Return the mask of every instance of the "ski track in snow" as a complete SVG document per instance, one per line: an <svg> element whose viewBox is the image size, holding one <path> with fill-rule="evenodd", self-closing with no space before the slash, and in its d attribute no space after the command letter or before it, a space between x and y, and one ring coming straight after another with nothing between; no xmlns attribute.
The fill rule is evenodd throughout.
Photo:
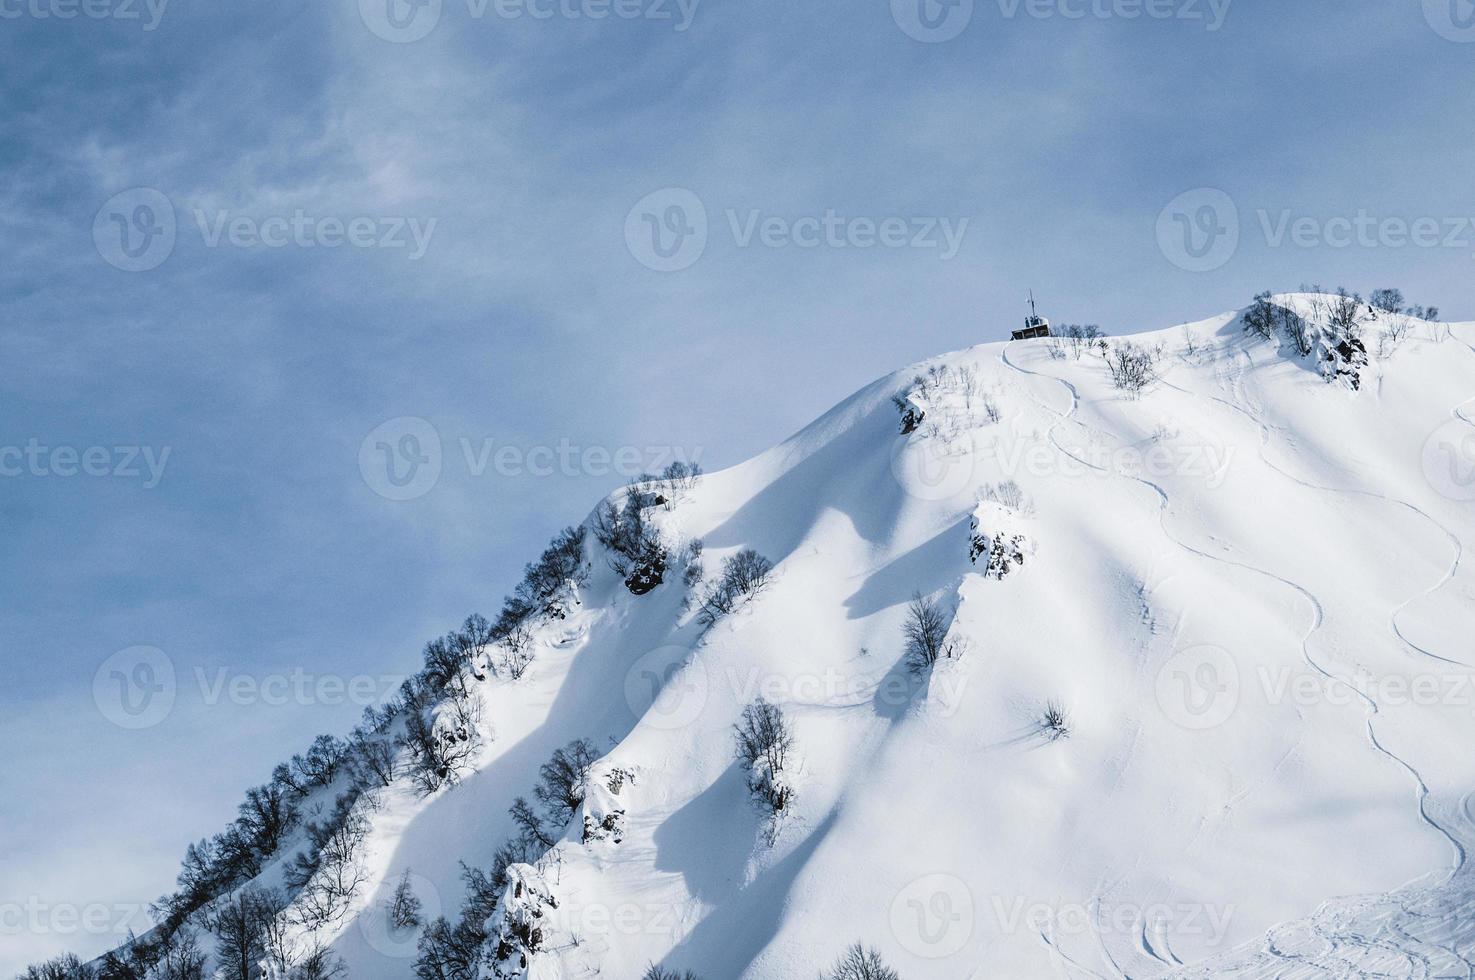
<svg viewBox="0 0 1475 980"><path fill-rule="evenodd" d="M1305 488L1318 492L1363 497L1404 508L1420 516L1451 541L1454 551L1451 566L1439 581L1395 607L1388 617L1393 635L1415 653L1452 666L1467 667L1471 665L1438 655L1414 643L1405 636L1397 623L1398 614L1415 601L1434 594L1456 577L1463 554L1463 544L1459 537L1425 511L1412 503L1367 490L1328 487L1313 483L1296 476L1271 460L1267 451L1270 439L1270 427L1253 410L1244 381L1247 371L1242 367L1235 377L1235 386L1246 404L1241 405L1216 397L1210 399L1241 413L1259 428L1261 440L1259 454L1262 461L1271 469L1285 478ZM1450 875L1458 873L1466 864L1468 851L1465 844L1430 815L1427 808L1430 792L1423 776L1411 763L1385 748L1377 738L1373 722L1381 712L1376 700L1349 684L1369 711L1367 722L1368 735L1375 748L1401 765L1417 783L1419 790L1419 811L1424 822L1444 836L1455 850L1456 859ZM1164 381L1171 388L1192 397L1192 392ZM1253 366L1254 360L1247 350L1241 350L1242 357ZM1339 683L1347 683L1336 677Z"/></svg>
<svg viewBox="0 0 1475 980"><path fill-rule="evenodd" d="M1466 873L1468 852L1453 832L1432 819L1427 812L1428 786L1419 772L1378 743L1373 723L1378 707L1373 702L1367 723L1369 737L1378 750L1398 761L1418 782L1420 816L1455 847L1457 860L1444 882L1430 887L1409 886L1389 894L1326 902L1308 919L1277 926L1264 936L1259 948L1233 952L1176 975L1184 977L1239 976L1272 978L1356 977L1475 978L1475 889ZM1449 573L1432 587L1396 607L1390 617L1394 635L1413 652L1447 663L1457 663L1430 653L1407 639L1397 624L1397 615L1415 600L1433 594L1456 576L1463 550L1462 540L1414 504L1365 491L1316 486L1283 471L1268 457L1269 427L1251 410L1222 398L1213 399L1251 419L1261 429L1261 460L1285 477L1317 491L1375 497L1419 513L1453 541L1457 551ZM1283 947L1282 937L1293 939L1297 930L1316 938L1320 947L1304 953ZM1459 815L1467 825L1475 825L1469 803L1475 796L1473 789L1460 800ZM1475 426L1460 410L1472 397L1454 405L1450 416ZM1450 336L1475 354L1475 348L1451 330ZM1234 380L1243 391L1243 368Z"/></svg>
<svg viewBox="0 0 1475 980"><path fill-rule="evenodd" d="M1419 819L1446 839L1456 856L1446 881L1456 878L1467 863L1468 851L1460 839L1430 815L1427 808L1430 792L1426 780L1416 767L1384 746L1378 739L1373 722L1380 712L1377 701L1332 673L1314 658L1309 641L1325 622L1324 605L1307 587L1267 569L1206 552L1183 541L1169 529L1166 517L1172 505L1169 493L1158 483L1129 474L1112 474L1150 488L1159 499L1159 524L1166 538L1191 555L1266 577L1295 591L1310 604L1314 619L1301 641L1302 656L1308 665L1328 682L1348 687L1366 709L1365 729L1370 747L1402 769L1416 783ZM1389 616L1394 636L1416 653L1453 666L1469 666L1428 651L1407 639L1397 624L1397 615L1411 603L1436 592L1456 577L1464 549L1459 537L1416 505L1370 491L1323 487L1298 478L1270 460L1266 451L1270 438L1269 427L1251 409L1211 395L1213 400L1243 415L1260 429L1260 457L1268 468L1295 484L1319 492L1367 497L1407 509L1424 518L1450 540L1456 550L1452 565L1439 582L1397 606ZM1403 956L1421 969L1410 972L1363 971L1350 961L1341 961L1347 972L1334 974L1297 956L1297 962L1329 976L1381 977L1386 976L1434 977L1427 957L1386 942L1375 942L1353 928L1332 936L1319 915L1314 926L1329 946L1328 955L1335 957L1341 941L1365 951L1380 949L1395 957ZM1053 380L1067 389L1072 402L1064 414L1025 393L1057 418L1046 431L1047 440L1068 457L1099 472L1110 473L1106 468L1089 462L1062 445L1055 435L1058 426L1074 417L1080 403L1079 390L1067 379L1024 368L1008 358L1010 343L1000 351L1000 362L1019 374ZM1456 958L1466 969L1459 976L1475 977L1475 964L1460 954L1453 944L1436 948ZM1085 969L1061 953L1050 938L1041 933L1041 938L1070 965ZM1266 938L1266 957L1286 958L1274 951L1270 933ZM1120 978L1125 976L1103 946L1102 953ZM1468 399L1454 407L1451 414L1469 423L1458 408L1474 399ZM1244 368L1235 377L1235 385L1243 390ZM1193 397L1191 392L1164 380L1166 386ZM1278 770L1294 751L1294 746L1274 767ZM1144 932L1143 944L1154 959L1162 960L1147 945ZM1248 361L1254 363L1247 351L1240 351ZM1475 350L1460 337L1460 344ZM1410 936L1407 941L1422 943ZM1248 790L1234 799L1242 799Z"/></svg>

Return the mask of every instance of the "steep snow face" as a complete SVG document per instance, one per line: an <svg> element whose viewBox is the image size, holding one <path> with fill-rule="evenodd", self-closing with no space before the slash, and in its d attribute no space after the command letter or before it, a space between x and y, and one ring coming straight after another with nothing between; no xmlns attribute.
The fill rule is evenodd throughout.
<svg viewBox="0 0 1475 980"><path fill-rule="evenodd" d="M1374 344L1357 391L1226 316L1130 339L1157 357L1156 379L1135 394L1115 388L1102 351L1039 340L976 347L879 379L767 454L701 480L649 515L673 560L660 585L635 596L591 537L593 573L567 617L538 625L526 673L471 681L483 739L460 784L423 796L402 779L381 792L361 853L366 880L343 915L319 931L357 980L412 976L416 933L385 925L387 903L408 871L427 918L457 916L465 893L460 862L483 869L516 830L508 808L531 791L553 750L585 738L601 753L583 803L536 862L516 864L492 918L483 975L638 978L651 963L711 979L812 977L860 940L907 978L1146 975L1392 970L1403 962L1464 969L1472 938L1439 923L1473 904L1460 872L1474 837L1475 578L1460 557L1475 540L1475 429L1461 409L1475 398L1475 325L1412 324L1399 344ZM793 795L776 819L755 806L734 751L733 725L759 696L782 709L794 737L781 776ZM745 547L775 563L766 587L707 628L691 600ZM914 670L902 631L914 595L941 609L954 655ZM682 550L700 538L704 584ZM1314 317L1311 297L1276 298Z"/></svg>

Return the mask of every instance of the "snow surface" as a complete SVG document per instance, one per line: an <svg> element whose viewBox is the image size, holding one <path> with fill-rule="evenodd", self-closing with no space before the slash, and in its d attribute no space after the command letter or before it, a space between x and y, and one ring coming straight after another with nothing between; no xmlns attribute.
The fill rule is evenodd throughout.
<svg viewBox="0 0 1475 980"><path fill-rule="evenodd" d="M1475 969L1475 882L1463 870L1475 833L1475 600L1475 577L1461 558L1475 540L1475 504L1439 472L1436 434L1465 439L1475 387L1475 325L1416 324L1401 348L1374 359L1360 392L1335 384L1228 315L1131 339L1163 348L1161 378L1136 398L1114 389L1100 355L1052 357L1048 340L983 345L908 368L874 382L780 445L730 470L707 475L656 518L669 545L702 538L709 581L725 556L754 547L777 566L768 588L704 634L675 571L648 596L631 596L591 542L595 572L570 617L541 629L536 660L523 678L478 681L487 744L461 784L422 799L403 781L385 792L365 849L371 884L331 935L354 980L412 977L415 938L388 929L383 906L407 869L429 915L456 916L463 897L459 861L483 868L513 831L507 807L530 791L553 749L585 737L634 778L590 798L598 820L618 801L621 838L584 841L580 816L539 869L554 900L530 977L637 979L652 962L713 980L814 977L856 940L873 947L907 980L1056 976L1470 976ZM795 728L794 805L775 828L748 801L731 726L759 693L781 706ZM915 591L953 606L968 653L917 677L904 664L902 617ZM1010 515L1030 538L1028 561L995 580L968 560L974 517ZM947 369L920 399L932 424L902 436L896 405L931 368ZM1070 736L1054 739L1039 723L1047 701L1067 709ZM1001 506L991 490L1014 480L1028 513Z"/></svg>

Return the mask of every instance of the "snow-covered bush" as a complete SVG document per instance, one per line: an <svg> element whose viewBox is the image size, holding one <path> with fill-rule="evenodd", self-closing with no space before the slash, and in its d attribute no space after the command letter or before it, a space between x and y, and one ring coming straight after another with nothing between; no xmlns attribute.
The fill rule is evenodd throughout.
<svg viewBox="0 0 1475 980"><path fill-rule="evenodd" d="M737 758L748 773L748 788L753 797L766 811L775 816L782 814L792 800L793 790L787 779L787 767L794 740L782 709L760 697L744 709L740 723L734 726Z"/></svg>
<svg viewBox="0 0 1475 980"><path fill-rule="evenodd" d="M606 501L596 512L593 522L593 530L596 540L607 549L609 566L623 577L632 594L644 595L662 583L668 556L657 529L645 519L644 510L665 496L642 489L639 483L626 489L623 507L617 507L613 500Z"/></svg>
<svg viewBox="0 0 1475 980"><path fill-rule="evenodd" d="M648 536L642 546L639 553L630 560L624 584L631 593L638 596L645 595L663 583L668 559L667 551L658 538L654 536Z"/></svg>
<svg viewBox="0 0 1475 980"><path fill-rule="evenodd" d="M702 559L704 544L703 540L698 537L687 542L681 553L681 559L683 566L683 584L689 593L700 584L705 574L705 568Z"/></svg>
<svg viewBox="0 0 1475 980"><path fill-rule="evenodd" d="M900 980L896 971L887 966L876 951L864 948L860 943L855 943L825 976L822 980Z"/></svg>
<svg viewBox="0 0 1475 980"><path fill-rule="evenodd" d="M980 377L976 367L966 364L932 365L925 373L916 375L906 389L892 396L892 402L901 416L901 434L906 435L920 430L925 437L948 440L985 422L998 422L1001 417L999 405Z"/></svg>
<svg viewBox="0 0 1475 980"><path fill-rule="evenodd" d="M721 576L699 601L698 619L703 625L709 627L734 610L744 601L760 592L766 584L773 569L772 563L753 549L744 549L724 560Z"/></svg>
<svg viewBox="0 0 1475 980"><path fill-rule="evenodd" d="M929 670L940 660L960 658L967 648L961 637L949 637L952 615L937 602L915 592L908 608L903 630L906 646L906 658L909 669L915 673L923 673Z"/></svg>
<svg viewBox="0 0 1475 980"><path fill-rule="evenodd" d="M970 547L970 559L976 566L983 557L982 574L999 581L1016 567L1024 564L1029 546L1027 538L1022 534L1007 534L996 531L988 532L981 531L975 517Z"/></svg>
<svg viewBox="0 0 1475 980"><path fill-rule="evenodd" d="M422 794L429 795L444 785L457 782L482 744L480 701L472 694L447 699L437 711L412 711L406 718L405 731L399 743L409 751L410 776Z"/></svg>
<svg viewBox="0 0 1475 980"><path fill-rule="evenodd" d="M999 580L1024 563L1034 550L1033 542L1023 526L1033 509L1019 485L1012 480L986 487L982 492L970 522L970 562L981 567L985 576Z"/></svg>
<svg viewBox="0 0 1475 980"><path fill-rule="evenodd" d="M587 789L582 806L582 842L609 841L617 845L622 842L624 821L626 810L620 798L626 786L634 782L634 774L628 769L616 767L601 775L596 774L587 782Z"/></svg>
<svg viewBox="0 0 1475 980"><path fill-rule="evenodd" d="M558 903L542 874L532 865L518 864L507 868L507 885L501 896L495 943L489 957L492 975L500 980L525 980L533 957L542 951L546 944L545 927L548 913L558 907Z"/></svg>
<svg viewBox="0 0 1475 980"><path fill-rule="evenodd" d="M678 972L674 970L669 970L652 964L642 976L641 980L702 980L699 976L692 971Z"/></svg>

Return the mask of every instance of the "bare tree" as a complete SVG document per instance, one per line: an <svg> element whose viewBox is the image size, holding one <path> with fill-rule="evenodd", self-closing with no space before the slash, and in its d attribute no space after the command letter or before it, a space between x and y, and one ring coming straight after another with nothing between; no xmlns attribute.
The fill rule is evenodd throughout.
<svg viewBox="0 0 1475 980"><path fill-rule="evenodd" d="M353 763L357 779L362 786L374 785L388 787L399 774L399 760L397 748L393 742L386 738L375 738L369 737L354 742Z"/></svg>
<svg viewBox="0 0 1475 980"><path fill-rule="evenodd" d="M346 745L340 740L331 735L325 734L318 737L305 755L294 756L291 765L302 785L309 788L326 786L335 778L346 756Z"/></svg>
<svg viewBox="0 0 1475 980"><path fill-rule="evenodd" d="M23 973L16 980L94 980L96 974L74 954L66 954L44 963L31 966Z"/></svg>
<svg viewBox="0 0 1475 980"><path fill-rule="evenodd" d="M792 789L785 779L788 759L793 747L793 736L781 709L760 697L745 708L740 723L734 726L737 758L748 772L748 787L751 794L774 816L781 814L792 800Z"/></svg>
<svg viewBox="0 0 1475 980"><path fill-rule="evenodd" d="M216 955L221 975L226 980L256 980L262 975L261 964L268 954L267 933L269 923L276 918L286 903L278 892L246 888L216 904L209 917L207 925L217 938Z"/></svg>
<svg viewBox="0 0 1475 980"><path fill-rule="evenodd" d="M248 790L246 800L240 805L237 823L250 839L260 857L268 857L276 851L284 835L295 827L298 819L298 809L288 798L288 791L280 785L273 783Z"/></svg>
<svg viewBox="0 0 1475 980"><path fill-rule="evenodd" d="M1340 287L1337 293L1328 305L1329 313L1328 322L1339 339L1359 337L1364 316L1363 311L1364 305L1359 295L1351 293Z"/></svg>
<svg viewBox="0 0 1475 980"><path fill-rule="evenodd" d="M1061 333L1066 347L1075 360L1079 360L1092 349L1104 334L1098 325L1094 324L1081 325L1075 324L1063 326Z"/></svg>
<svg viewBox="0 0 1475 980"><path fill-rule="evenodd" d="M393 926L399 929L409 929L422 925L422 902L414 892L411 882L411 871L406 869L396 886L388 904L389 919Z"/></svg>
<svg viewBox="0 0 1475 980"><path fill-rule="evenodd" d="M1372 308L1381 312L1391 314L1403 312L1404 297L1400 290L1392 288L1374 290L1370 295L1369 304Z"/></svg>
<svg viewBox="0 0 1475 980"><path fill-rule="evenodd" d="M346 975L346 965L326 947L319 946L307 954L299 965L294 968L289 975L289 980L335 980Z"/></svg>
<svg viewBox="0 0 1475 980"><path fill-rule="evenodd" d="M518 839L527 850L552 847L555 841L551 834L544 826L542 818L525 798L519 796L509 810L509 815L518 829Z"/></svg>
<svg viewBox="0 0 1475 980"><path fill-rule="evenodd" d="M906 643L906 657L909 668L915 673L922 673L930 669L940 660L960 658L964 648L960 638L950 638L948 634L952 616L936 601L914 592L903 627L903 633Z"/></svg>
<svg viewBox="0 0 1475 980"><path fill-rule="evenodd" d="M1268 290L1255 296L1253 304L1242 316L1246 331L1251 332L1265 339L1273 339L1276 335L1278 315L1275 305L1271 301L1272 295Z"/></svg>
<svg viewBox="0 0 1475 980"><path fill-rule="evenodd" d="M207 958L199 949L196 933L186 926L175 931L165 943L163 951L150 976L152 980L203 980Z"/></svg>
<svg viewBox="0 0 1475 980"><path fill-rule="evenodd" d="M473 613L463 622L462 626L453 636L459 654L478 679L482 681L481 665L486 662L486 653L493 641L493 631L491 623L479 613Z"/></svg>
<svg viewBox="0 0 1475 980"><path fill-rule="evenodd" d="M864 948L860 943L856 943L847 950L846 954L838 961L823 980L901 980L896 971L887 966L876 951Z"/></svg>
<svg viewBox="0 0 1475 980"><path fill-rule="evenodd" d="M578 739L555 751L549 761L540 767L540 783L533 792L552 821L561 826L566 825L582 804L586 794L590 770L600 756L593 743L585 739Z"/></svg>

